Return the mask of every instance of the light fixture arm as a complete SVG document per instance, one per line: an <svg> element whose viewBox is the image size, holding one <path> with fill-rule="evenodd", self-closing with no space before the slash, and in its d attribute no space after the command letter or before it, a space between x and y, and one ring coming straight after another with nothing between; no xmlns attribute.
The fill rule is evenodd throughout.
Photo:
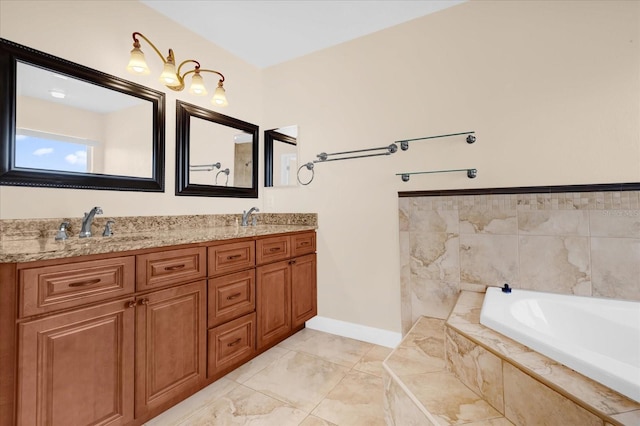
<svg viewBox="0 0 640 426"><path fill-rule="evenodd" d="M195 69L187 71L182 77L183 78L187 76L188 74L193 73L200 72L200 73L204 72L208 72L216 74L220 77L220 82L224 82L225 78L223 74L217 71L208 69L200 69L200 64L196 62L198 61L192 61L197 63L198 64L195 68ZM178 73L179 71L180 67L179 69L178 67Z"/></svg>
<svg viewBox="0 0 640 426"><path fill-rule="evenodd" d="M136 36L138 36L147 42L154 50L164 63L168 62L156 46L146 37L141 33L135 31L132 35L134 42L134 47L138 49L140 48L140 43ZM175 62L174 55L172 49L169 49L169 55L168 57L172 59L175 64Z"/></svg>

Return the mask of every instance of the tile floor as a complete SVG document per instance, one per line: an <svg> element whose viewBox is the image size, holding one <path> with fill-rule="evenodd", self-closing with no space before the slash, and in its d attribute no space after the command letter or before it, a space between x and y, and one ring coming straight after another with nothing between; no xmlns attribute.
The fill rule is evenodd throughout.
<svg viewBox="0 0 640 426"><path fill-rule="evenodd" d="M310 329L304 329L157 417L146 423L147 426L249 425L254 426L368 426L385 425L383 406L382 362L390 353L391 349Z"/></svg>

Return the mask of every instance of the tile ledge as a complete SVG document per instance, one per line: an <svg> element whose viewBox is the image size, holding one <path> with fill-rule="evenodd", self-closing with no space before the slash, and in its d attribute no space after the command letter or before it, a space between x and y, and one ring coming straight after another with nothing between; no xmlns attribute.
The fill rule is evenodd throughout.
<svg viewBox="0 0 640 426"><path fill-rule="evenodd" d="M405 342L416 338L428 338L432 337L444 339L444 332L445 320L423 316L415 322L411 329L402 340L398 346L389 354L382 363L384 371L389 375L390 380L396 383L405 394L432 425L443 425L444 418L434 416L415 395L408 385L404 383L402 377L394 372L393 368L387 364L394 356L397 350L404 347L412 347L413 345L403 346ZM422 327L421 322L430 320L442 322L443 327L441 337L432 333L436 330L428 329L429 333L422 334L415 332ZM458 382L462 386L466 387L453 373L448 370L446 364L442 369L413 375L407 375L404 377L419 376L425 376L431 374L441 373L450 374L452 379ZM504 420L506 423L511 424L504 416L500 417L494 417L490 419L481 419L473 420L471 423L487 421L489 420L494 421ZM484 401L482 397L476 394L478 398ZM445 359L444 352L443 346L443 359ZM387 408L388 404L385 404L385 411ZM385 391L385 399L388 398ZM446 423L449 424L459 424L457 423Z"/></svg>

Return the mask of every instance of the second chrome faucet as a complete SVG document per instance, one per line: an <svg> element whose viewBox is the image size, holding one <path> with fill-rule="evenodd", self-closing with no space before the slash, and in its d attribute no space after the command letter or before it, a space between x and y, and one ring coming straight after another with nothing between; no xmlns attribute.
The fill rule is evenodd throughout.
<svg viewBox="0 0 640 426"><path fill-rule="evenodd" d="M250 219L252 213L254 212L258 212L260 211L257 207L253 207L248 211L243 211L241 226L249 226L249 217ZM253 225L255 225L255 216L254 219Z"/></svg>

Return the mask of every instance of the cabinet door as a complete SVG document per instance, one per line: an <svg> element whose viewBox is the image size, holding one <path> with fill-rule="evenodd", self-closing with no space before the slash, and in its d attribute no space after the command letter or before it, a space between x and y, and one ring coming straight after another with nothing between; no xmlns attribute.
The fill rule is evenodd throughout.
<svg viewBox="0 0 640 426"><path fill-rule="evenodd" d="M133 420L134 361L134 304L132 300L122 300L19 324L18 375L18 425L45 425L49 426L88 425L121 425Z"/></svg>
<svg viewBox="0 0 640 426"><path fill-rule="evenodd" d="M205 379L206 367L206 281L194 283L155 292L139 297L136 309L136 418L153 410L164 409L198 389Z"/></svg>
<svg viewBox="0 0 640 426"><path fill-rule="evenodd" d="M316 254L311 254L291 260L292 289L291 287L292 309L292 327L294 328L300 325L317 314L316 263Z"/></svg>
<svg viewBox="0 0 640 426"><path fill-rule="evenodd" d="M277 341L291 330L291 304L290 297L291 275L289 261L282 261L257 268L256 277L257 284L256 295L256 311L258 315L257 344L258 350Z"/></svg>

